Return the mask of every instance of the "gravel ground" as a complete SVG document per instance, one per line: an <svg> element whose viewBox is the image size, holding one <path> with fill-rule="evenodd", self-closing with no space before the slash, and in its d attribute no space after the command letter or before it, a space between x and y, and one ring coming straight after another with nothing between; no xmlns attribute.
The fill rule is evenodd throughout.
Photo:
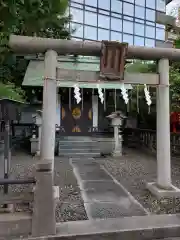
<svg viewBox="0 0 180 240"><path fill-rule="evenodd" d="M180 198L172 199L165 199L157 200L150 192L146 190L145 183L156 180L156 161L154 157L137 151L128 149L126 150L124 155L121 159L111 158L102 158L97 160L102 165L137 199L148 211L154 214L169 213L180 213ZM55 185L60 186L60 198L56 210L56 218L57 222L82 220L86 220L87 218L80 192L77 182L70 165L68 159L59 158L55 158ZM27 154L17 153L12 156L10 177L18 179L23 178L32 177L33 173L33 164L35 164L36 160ZM172 161L172 179L174 185L180 188L180 160L175 157ZM15 185L9 187L9 191L18 192L30 191L32 189L32 185ZM3 163L0 161L0 178L3 178ZM17 211L21 211L22 207L17 206ZM3 189L1 186L0 191L0 195L3 194ZM27 205L22 208L27 210Z"/></svg>
<svg viewBox="0 0 180 240"><path fill-rule="evenodd" d="M151 182L156 180L156 162L155 158L142 152L130 149L126 149L124 155L121 159L111 158L106 158L99 160L101 164L134 196L143 206L145 208L150 212L154 214L161 214L165 213L169 214L174 213L180 213L180 198L172 199L168 198L164 198L160 200L158 200L146 189L145 184L147 182ZM172 180L174 185L180 188L180 159L176 158L172 159Z"/></svg>
<svg viewBox="0 0 180 240"><path fill-rule="evenodd" d="M73 173L72 168L69 163L67 159L55 158L55 185L58 185L60 188L60 196L59 201L56 208L56 218L57 222L70 221L82 220L86 220L87 216L84 208L83 201L81 197L80 190L78 187L76 179ZM33 166L36 162L35 158L33 158L29 155L21 153L13 153L12 157L10 178L15 179L25 178L33 176ZM14 185L9 187L9 192L27 192L32 190L33 185ZM19 206L15 206L17 211L21 211L26 209L27 211L30 209L26 206ZM3 163L1 160L0 165L0 177L3 178ZM0 195L3 194L3 186L0 190Z"/></svg>

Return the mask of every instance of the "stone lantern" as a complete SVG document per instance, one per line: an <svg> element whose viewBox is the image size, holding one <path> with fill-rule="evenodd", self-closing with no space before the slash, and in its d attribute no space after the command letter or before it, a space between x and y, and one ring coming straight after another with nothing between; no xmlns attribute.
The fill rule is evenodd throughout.
<svg viewBox="0 0 180 240"><path fill-rule="evenodd" d="M107 116L107 118L111 119L111 124L114 128L114 140L115 144L114 149L112 153L113 156L117 157L122 156L122 141L123 141L121 132L120 128L121 129L123 122L123 121L126 117L121 111L117 111L115 112L114 112Z"/></svg>
<svg viewBox="0 0 180 240"><path fill-rule="evenodd" d="M41 110L37 110L33 117L34 118L34 122L38 128L38 139L33 133L31 140L31 153L33 154L37 154L39 157L40 153L41 139L42 123L42 112Z"/></svg>

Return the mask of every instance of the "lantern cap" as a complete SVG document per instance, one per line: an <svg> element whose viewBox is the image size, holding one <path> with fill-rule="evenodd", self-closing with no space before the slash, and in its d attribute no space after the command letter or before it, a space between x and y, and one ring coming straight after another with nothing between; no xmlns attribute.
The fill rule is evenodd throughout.
<svg viewBox="0 0 180 240"><path fill-rule="evenodd" d="M121 111L117 111L113 112L109 115L106 117L111 119L116 118L120 118L124 119L128 117Z"/></svg>

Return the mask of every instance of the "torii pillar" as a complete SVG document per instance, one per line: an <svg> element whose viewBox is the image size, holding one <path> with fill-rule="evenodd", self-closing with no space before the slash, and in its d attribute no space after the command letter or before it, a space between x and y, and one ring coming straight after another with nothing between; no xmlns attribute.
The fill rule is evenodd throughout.
<svg viewBox="0 0 180 240"><path fill-rule="evenodd" d="M160 59L158 63L159 80L159 84L157 87L156 105L157 109L157 126L156 130L157 138L157 182L147 183L147 187L151 193L155 195L159 198L166 197L180 197L180 189L179 189L172 185L171 174L171 166L170 133L170 112L169 89L169 59Z"/></svg>
<svg viewBox="0 0 180 240"><path fill-rule="evenodd" d="M36 185L34 195L34 211L32 225L32 233L33 237L52 235L56 234L55 203L55 192L57 188L54 187L54 159L55 137L56 109L57 84L56 81L57 57L57 53L52 50L48 50L45 55L44 66L45 64L45 75L43 91L43 101L42 124L41 140L40 153L40 160L36 166Z"/></svg>

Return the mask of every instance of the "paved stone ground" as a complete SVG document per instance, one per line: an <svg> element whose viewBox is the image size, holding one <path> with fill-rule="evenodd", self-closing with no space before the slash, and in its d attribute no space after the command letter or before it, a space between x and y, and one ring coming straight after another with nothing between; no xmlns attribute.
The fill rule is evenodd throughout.
<svg viewBox="0 0 180 240"><path fill-rule="evenodd" d="M77 181L73 173L72 168L69 163L68 159L55 158L55 185L58 185L60 188L60 198L56 210L56 218L57 222L69 221L82 220L87 220L86 210L85 212L83 201L81 197L80 190L78 186ZM12 154L12 160L11 164L10 177L13 179L17 179L31 177L33 176L33 166L36 161L36 159L24 153L16 153L18 152ZM31 185L14 185L9 187L9 192L15 192L30 191L33 186ZM0 178L3 178L3 163L4 162L0 161ZM17 205L16 208L17 211L22 211L23 208L28 211L27 206L21 206ZM0 195L3 194L3 186L0 190Z"/></svg>
<svg viewBox="0 0 180 240"><path fill-rule="evenodd" d="M102 167L103 166L124 186L148 211L154 214L161 214L165 213L169 214L174 213L180 213L180 198L172 199L164 199L158 200L146 189L145 184L147 182L151 182L156 180L156 162L155 157L146 154L142 152L130 149L125 149L123 157L117 159L113 158L106 158L97 160L101 163ZM180 188L180 159L176 158L172 158L172 180L174 185Z"/></svg>
<svg viewBox="0 0 180 240"><path fill-rule="evenodd" d="M106 170L101 167L99 163L92 158L71 158L70 160L74 170L74 172L79 184L84 202L86 211L89 219L98 219L115 218L131 216L142 216L147 214L145 210L120 184L108 174Z"/></svg>

